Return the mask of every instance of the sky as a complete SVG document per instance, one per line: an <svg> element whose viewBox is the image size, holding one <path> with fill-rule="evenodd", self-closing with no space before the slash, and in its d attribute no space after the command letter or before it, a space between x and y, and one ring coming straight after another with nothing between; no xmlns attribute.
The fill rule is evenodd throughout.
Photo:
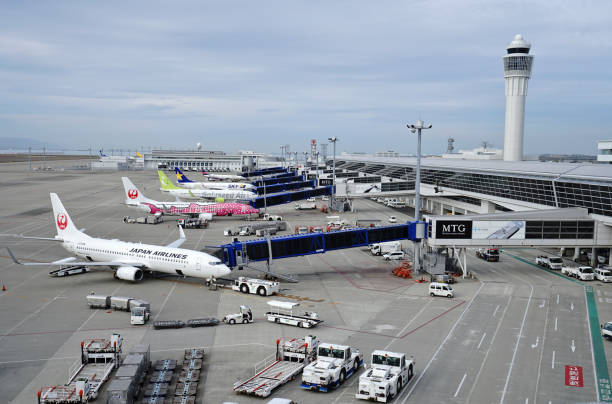
<svg viewBox="0 0 612 404"><path fill-rule="evenodd" d="M596 140L612 138L612 1L531 0L331 1L61 1L45 2L24 0L3 3L0 19L0 137L25 137L69 148L193 148L198 141L207 149L228 151L249 150L280 153L280 144L289 144L293 152L306 150L311 138L324 142L329 136L338 136L337 152L370 152L392 150L405 154L416 152L416 139L405 126L420 119L434 126L424 134L423 152L444 153L448 136L455 139L455 149L472 149L485 140L495 147L503 147L505 102L502 60L507 45L519 32L532 45L531 52L535 57L526 105L525 154L560 153L596 154Z"/></svg>

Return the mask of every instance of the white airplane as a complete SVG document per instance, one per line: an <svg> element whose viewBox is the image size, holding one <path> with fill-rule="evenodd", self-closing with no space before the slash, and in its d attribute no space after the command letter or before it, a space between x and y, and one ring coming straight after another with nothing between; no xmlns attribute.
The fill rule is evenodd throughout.
<svg viewBox="0 0 612 404"><path fill-rule="evenodd" d="M191 180L176 166L174 170L177 177L177 184L185 188L192 189L216 189L221 190L225 189L248 190L256 193L257 187L250 183L242 182L213 182L209 181L201 182L195 182Z"/></svg>
<svg viewBox="0 0 612 404"><path fill-rule="evenodd" d="M57 232L56 238L33 237L19 236L24 238L55 241L59 241L66 250L84 260L80 261L72 257L48 263L23 263L17 260L10 249L6 248L15 264L30 266L55 266L108 267L114 270L116 278L133 282L142 280L145 271L156 272L201 278L208 280L229 275L231 270L219 259L203 252L179 248L186 240L183 230L179 226L180 238L166 246L160 246L147 244L126 242L115 239L111 240L92 237L77 229L62 204L56 193L50 193Z"/></svg>
<svg viewBox="0 0 612 404"><path fill-rule="evenodd" d="M259 214L259 210L254 208L249 205L240 203L230 202L217 203L213 202L186 202L178 201L172 202L158 201L147 198L127 177L122 177L126 199L125 200L126 205L140 209L152 214L175 215L197 217L204 220L212 220L213 216L255 215Z"/></svg>
<svg viewBox="0 0 612 404"><path fill-rule="evenodd" d="M158 174L160 181L162 191L167 192L175 196L183 198L202 199L213 199L222 202L225 200L253 200L258 196L254 193L249 191L227 189L223 190L203 189L188 189L176 186L174 183L173 184L163 171L158 170Z"/></svg>
<svg viewBox="0 0 612 404"><path fill-rule="evenodd" d="M240 175L222 174L212 174L202 170L202 174L209 180L214 181L212 180L223 181L242 181L246 180L246 178Z"/></svg>

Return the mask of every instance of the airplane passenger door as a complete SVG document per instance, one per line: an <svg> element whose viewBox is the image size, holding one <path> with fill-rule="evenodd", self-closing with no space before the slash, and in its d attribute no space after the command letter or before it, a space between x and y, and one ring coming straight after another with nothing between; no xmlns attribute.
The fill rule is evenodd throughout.
<svg viewBox="0 0 612 404"><path fill-rule="evenodd" d="M201 265L199 259L196 263L196 270L199 271L201 270Z"/></svg>

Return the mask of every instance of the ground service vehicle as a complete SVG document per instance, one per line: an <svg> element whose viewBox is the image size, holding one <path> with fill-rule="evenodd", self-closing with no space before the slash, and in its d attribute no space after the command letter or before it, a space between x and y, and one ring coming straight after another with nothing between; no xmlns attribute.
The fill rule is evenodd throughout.
<svg viewBox="0 0 612 404"><path fill-rule="evenodd" d="M379 402L386 402L391 398L395 397L414 375L414 369L415 363L414 358L406 359L406 354L392 352L381 350L375 350L372 355L371 367L360 376L356 398L367 400L373 400Z"/></svg>
<svg viewBox="0 0 612 404"><path fill-rule="evenodd" d="M295 205L295 210L312 210L317 209L317 207L315 203L301 203Z"/></svg>
<svg viewBox="0 0 612 404"><path fill-rule="evenodd" d="M208 221L197 218L180 218L177 222L178 225L184 228L206 228L208 225Z"/></svg>
<svg viewBox="0 0 612 404"><path fill-rule="evenodd" d="M316 202L316 198L314 197L309 197L307 200L307 202Z"/></svg>
<svg viewBox="0 0 612 404"><path fill-rule="evenodd" d="M300 304L297 302L293 302L272 300L267 302L273 309L272 311L266 312L266 317L268 321L280 324L285 324L295 326L302 328L311 328L324 321L319 319L317 313L313 312L306 312L302 315L295 315L292 310Z"/></svg>
<svg viewBox="0 0 612 404"><path fill-rule="evenodd" d="M338 386L355 373L363 364L363 356L358 349L352 349L348 346L325 343L321 343L318 348L316 360L305 367L302 374L302 381L301 388L309 390L316 390L326 392L331 388Z"/></svg>
<svg viewBox="0 0 612 404"><path fill-rule="evenodd" d="M225 230L224 228L224 236L232 236L239 235L239 231L230 228L226 228Z"/></svg>
<svg viewBox="0 0 612 404"><path fill-rule="evenodd" d="M61 385L43 387L38 391L39 403L44 404L53 404L84 403L95 400L103 383L107 381L112 371L119 366L123 338L118 334L113 334L108 338L102 338L86 339L81 342L81 354L79 360L70 367L68 383Z"/></svg>
<svg viewBox="0 0 612 404"><path fill-rule="evenodd" d="M308 227L299 227L297 228L296 229L296 234L308 234L309 232L309 231Z"/></svg>
<svg viewBox="0 0 612 404"><path fill-rule="evenodd" d="M389 252L383 255L383 259L388 261L389 260L401 260L405 259L405 253L402 251L392 251L394 252Z"/></svg>
<svg viewBox="0 0 612 404"><path fill-rule="evenodd" d="M598 268L594 270L595 275L596 279L600 281L605 283L612 282L612 271L609 270L607 266L603 268Z"/></svg>
<svg viewBox="0 0 612 404"><path fill-rule="evenodd" d="M150 311L149 304L145 302L147 305L133 305L131 308L131 314L130 321L131 325L143 325L149 320L150 316Z"/></svg>
<svg viewBox="0 0 612 404"><path fill-rule="evenodd" d="M397 221L397 217L395 216L390 216L388 219L389 223L396 223Z"/></svg>
<svg viewBox="0 0 612 404"><path fill-rule="evenodd" d="M450 298L454 297L454 291L451 286L445 283L432 282L429 286L429 292L430 296L441 296Z"/></svg>
<svg viewBox="0 0 612 404"><path fill-rule="evenodd" d="M536 257L536 264L550 269L557 270L561 270L563 265L563 261L561 257L540 255L540 256Z"/></svg>
<svg viewBox="0 0 612 404"><path fill-rule="evenodd" d="M317 337L309 335L304 338L296 339L291 339L282 343L277 339L277 352L273 356L266 359L255 367L255 376L243 381L238 382L234 384L233 390L237 393L263 397L268 397L274 389L294 379L302 370L307 364L316 358L316 354L319 343Z"/></svg>
<svg viewBox="0 0 612 404"><path fill-rule="evenodd" d="M235 291L239 291L245 293L257 294L261 296L266 296L278 293L280 290L280 283L278 282L246 277L241 276L233 282L232 289Z"/></svg>
<svg viewBox="0 0 612 404"><path fill-rule="evenodd" d="M480 248L476 250L476 256L485 260L489 262L498 262L499 260L499 250L495 248Z"/></svg>
<svg viewBox="0 0 612 404"><path fill-rule="evenodd" d="M369 245L370 251L373 255L377 255L379 256L387 253L401 250L401 241L392 241L390 242L377 243Z"/></svg>
<svg viewBox="0 0 612 404"><path fill-rule="evenodd" d="M283 221L272 221L272 224L268 221L260 221L262 222L257 222L246 225L239 226L236 234L243 236L253 235L256 234L257 230L264 229L274 229L274 231L283 231L287 229L287 223Z"/></svg>
<svg viewBox="0 0 612 404"><path fill-rule="evenodd" d="M586 281L590 281L594 279L594 275L593 268L589 266L581 266L577 267L562 267L562 273L570 277L573 277L580 280Z"/></svg>
<svg viewBox="0 0 612 404"><path fill-rule="evenodd" d="M601 324L602 336L603 337L607 339L610 340L612 339L612 322L608 322L602 325Z"/></svg>
<svg viewBox="0 0 612 404"><path fill-rule="evenodd" d="M239 323L245 324L253 322L253 317L252 312L250 307L241 304L239 313L229 314L224 317L222 321L232 325Z"/></svg>
<svg viewBox="0 0 612 404"><path fill-rule="evenodd" d="M277 221L281 221L283 220L282 216L278 215L275 215L266 213L263 217L263 220L272 221L276 220Z"/></svg>

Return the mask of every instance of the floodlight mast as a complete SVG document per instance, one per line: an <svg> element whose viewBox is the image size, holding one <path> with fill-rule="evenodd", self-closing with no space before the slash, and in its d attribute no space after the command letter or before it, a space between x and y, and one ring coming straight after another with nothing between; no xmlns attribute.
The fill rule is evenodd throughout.
<svg viewBox="0 0 612 404"><path fill-rule="evenodd" d="M416 124L408 124L407 126L411 131L413 133L417 133L417 163L416 168L415 191L415 220L419 222L421 218L420 211L420 197L421 167L421 135L423 129L431 129L432 125L425 126L423 120L417 120ZM421 270L420 259L420 241L414 243L414 266L415 270L419 271Z"/></svg>

